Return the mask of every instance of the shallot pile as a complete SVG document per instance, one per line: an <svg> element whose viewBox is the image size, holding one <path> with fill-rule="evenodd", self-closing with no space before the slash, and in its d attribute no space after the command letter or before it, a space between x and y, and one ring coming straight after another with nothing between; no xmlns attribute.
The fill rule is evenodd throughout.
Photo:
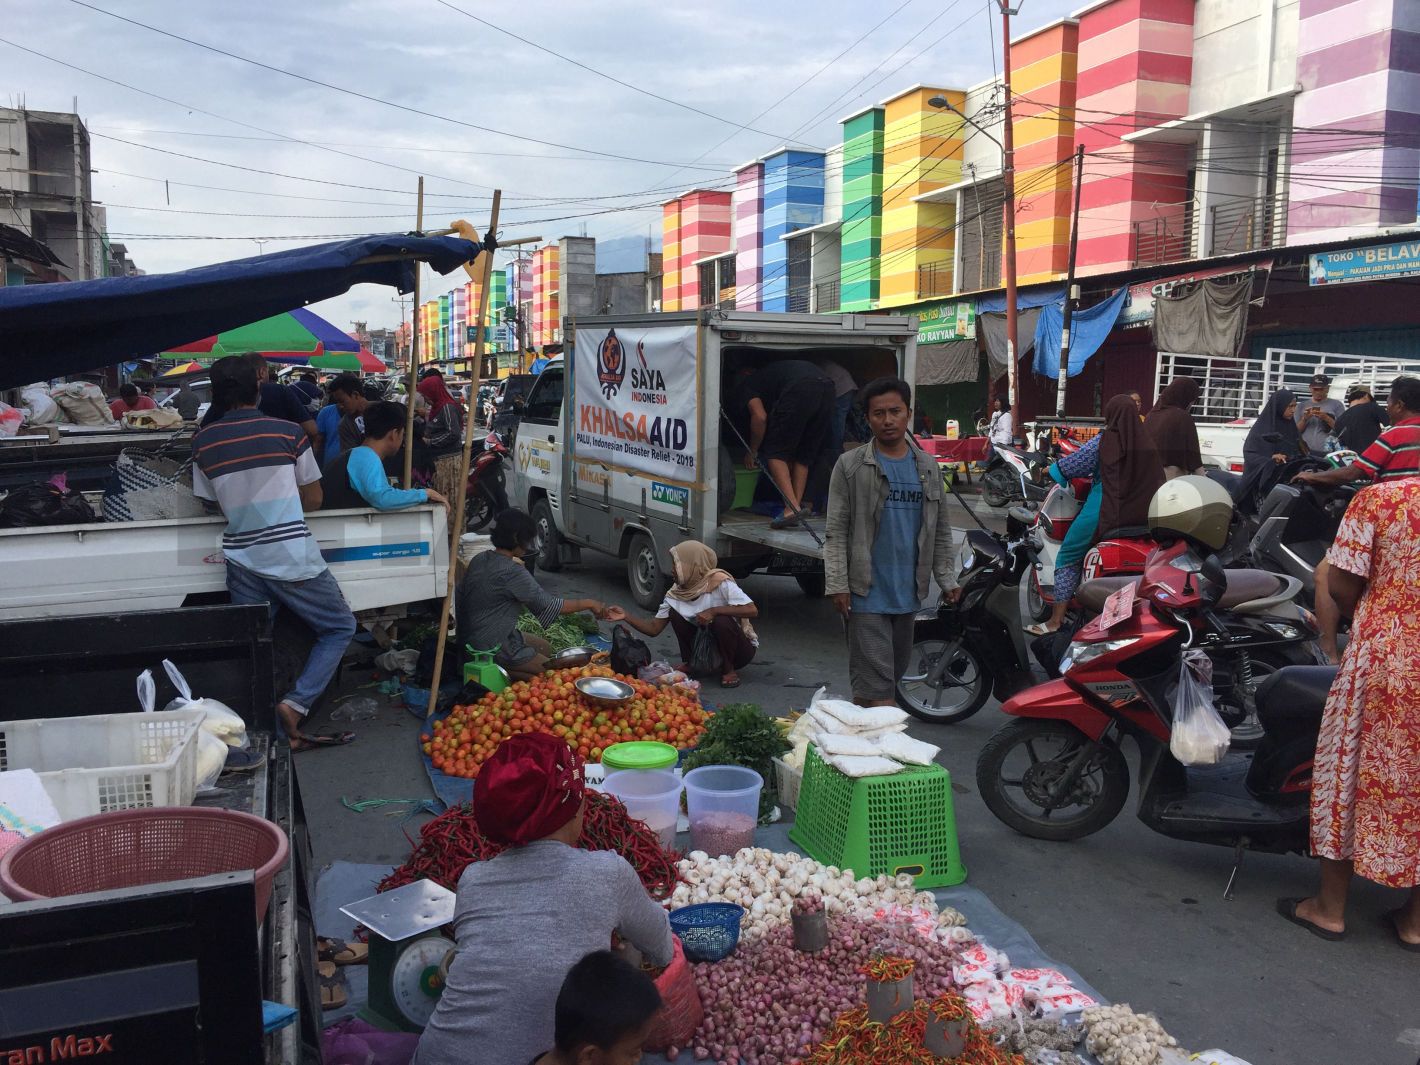
<svg viewBox="0 0 1420 1065"><path fill-rule="evenodd" d="M705 1012L705 1021L695 1034L691 1048L696 1058L746 1065L784 1065L805 1056L827 1034L837 1017L863 1004L865 983L864 968L882 953L911 961L915 996L926 1000L954 989L952 971L957 955L949 936L929 937L898 922L844 916L830 918L828 946L815 954L795 951L788 921L770 926L749 945L742 939L737 951L720 962L693 965Z"/></svg>
<svg viewBox="0 0 1420 1065"><path fill-rule="evenodd" d="M912 910L921 915L934 915L939 929L961 929L951 937L961 943L974 938L965 928L966 919L951 907L941 909L930 891L915 891L911 874L857 878L851 870L843 870L791 853L778 853L765 848L743 848L730 857L711 858L703 851L693 851L677 864L681 881L666 904L671 908L712 901L736 903L747 909L741 927L741 943L754 941L776 926L789 921L794 901L805 896L819 897L828 916L856 915L870 916L884 909Z"/></svg>

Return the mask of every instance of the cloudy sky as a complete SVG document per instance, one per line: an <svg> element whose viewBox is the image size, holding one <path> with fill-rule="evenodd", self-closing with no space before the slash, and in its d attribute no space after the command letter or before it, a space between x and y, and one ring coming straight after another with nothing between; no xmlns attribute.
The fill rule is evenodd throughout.
<svg viewBox="0 0 1420 1065"><path fill-rule="evenodd" d="M107 205L110 232L148 272L175 270L343 236L414 228L416 175L426 176L426 229L463 217L483 228L493 187L503 188L503 236L651 237L659 244L659 201L689 186L726 184L728 169L791 140L824 148L840 139L836 119L919 82L963 88L991 76L1000 55L999 20L992 0L886 0L878 4L832 0L723 0L716 4L541 0L494 4L472 0L261 0L241 5L205 0L5 0L0 25L0 101L37 110L71 111L74 98L93 135L94 196ZM313 308L344 328L357 319L392 327L401 315L392 289L365 286ZM1012 31L1024 32L1067 14L1080 0L1026 0ZM453 282L425 272L424 293L435 296Z"/></svg>

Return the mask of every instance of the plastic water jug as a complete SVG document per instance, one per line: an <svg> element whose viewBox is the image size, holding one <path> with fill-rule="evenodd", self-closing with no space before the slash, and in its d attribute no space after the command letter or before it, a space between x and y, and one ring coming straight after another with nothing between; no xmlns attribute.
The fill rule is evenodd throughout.
<svg viewBox="0 0 1420 1065"><path fill-rule="evenodd" d="M948 440L955 440L959 439L960 433L959 421L954 419L948 419L946 423L945 435Z"/></svg>
<svg viewBox="0 0 1420 1065"><path fill-rule="evenodd" d="M464 682L475 681L492 693L504 690L509 685L510 679L506 671L493 660L499 648L488 650L478 650L466 645L466 652L470 655L470 659L465 665L463 671Z"/></svg>

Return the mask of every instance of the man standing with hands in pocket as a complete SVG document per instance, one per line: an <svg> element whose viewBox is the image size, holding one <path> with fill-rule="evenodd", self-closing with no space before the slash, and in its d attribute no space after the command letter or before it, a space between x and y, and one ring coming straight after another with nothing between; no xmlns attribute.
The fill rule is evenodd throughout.
<svg viewBox="0 0 1420 1065"><path fill-rule="evenodd" d="M946 495L937 462L910 442L911 387L901 379L885 377L869 383L859 395L874 440L838 458L830 482L825 542L826 591L848 623L850 677L854 702L863 706L894 705L897 684L910 664L915 618L934 578L950 602L961 596L953 571L954 540L946 511Z"/></svg>

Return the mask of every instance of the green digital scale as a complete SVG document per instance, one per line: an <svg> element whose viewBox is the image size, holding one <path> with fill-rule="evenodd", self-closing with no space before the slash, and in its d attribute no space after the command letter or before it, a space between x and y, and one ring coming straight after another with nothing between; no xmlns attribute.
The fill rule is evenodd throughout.
<svg viewBox="0 0 1420 1065"><path fill-rule="evenodd" d="M441 930L453 922L456 894L426 878L393 890L342 907L340 911L369 929L368 1000L359 1015L370 1023L386 1029L421 1032L432 1015L443 989L454 944Z"/></svg>

